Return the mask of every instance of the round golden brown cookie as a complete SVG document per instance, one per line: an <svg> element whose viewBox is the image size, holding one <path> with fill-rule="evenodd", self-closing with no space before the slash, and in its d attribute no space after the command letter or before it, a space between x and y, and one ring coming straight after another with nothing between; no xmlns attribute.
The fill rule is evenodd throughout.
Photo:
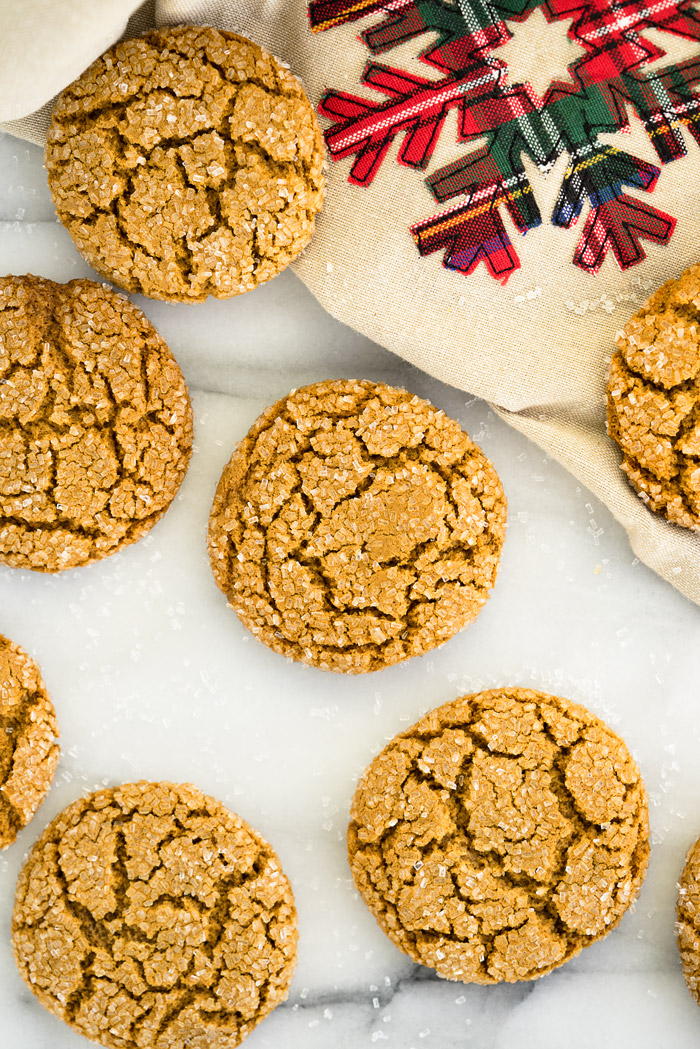
<svg viewBox="0 0 700 1049"><path fill-rule="evenodd" d="M18 880L12 927L13 950L21 975L44 1006L88 1038L116 1049L183 1049L188 1046L227 1049L237 1045L287 996L296 957L296 912L291 888L272 849L251 827L192 785L141 782L96 792L73 803L51 823L34 846Z"/></svg>
<svg viewBox="0 0 700 1049"><path fill-rule="evenodd" d="M684 976L689 989L696 1000L700 1005L700 838L688 851L684 868L680 876L676 926L678 946L682 962Z"/></svg>
<svg viewBox="0 0 700 1049"><path fill-rule="evenodd" d="M618 338L618 349L612 359L608 387L608 432L621 447L624 455L622 466L632 485L648 507L676 524L693 529L700 529L700 265L696 265L661 287L629 322Z"/></svg>
<svg viewBox="0 0 700 1049"><path fill-rule="evenodd" d="M165 343L142 313L123 296L102 285L82 279L60 284L33 276L0 277L0 562L13 566L52 572L85 564L108 555L143 536L163 514L175 496L186 471L192 446L192 417L187 389L182 374Z"/></svg>
<svg viewBox="0 0 700 1049"><path fill-rule="evenodd" d="M245 625L265 644L284 655L327 670L355 673L377 670L441 645L478 615L495 580L504 536L507 504L495 469L454 420L425 401L403 390L367 381L333 380L298 389L263 413L236 450L220 478L209 522L209 553L215 580Z"/></svg>
<svg viewBox="0 0 700 1049"><path fill-rule="evenodd" d="M62 93L54 109L45 155L49 184L57 211L80 252L98 272L128 290L171 301L201 302L209 295L228 298L253 288L279 273L308 244L323 197L324 141L313 109L300 84L282 64L246 38L207 26L165 28L116 44Z"/></svg>
<svg viewBox="0 0 700 1049"><path fill-rule="evenodd" d="M38 667L25 651L0 635L0 849L13 843L19 831L30 821L49 789L59 759L58 730L54 707L47 693Z"/></svg>
<svg viewBox="0 0 700 1049"><path fill-rule="evenodd" d="M438 708L392 740L364 772L353 799L348 837L349 858L356 885L383 930L402 951L447 979L484 984L536 979L566 961L614 927L635 898L643 880L649 852L647 799L639 770L622 740L588 710L567 700L524 689L505 688L462 697Z"/></svg>

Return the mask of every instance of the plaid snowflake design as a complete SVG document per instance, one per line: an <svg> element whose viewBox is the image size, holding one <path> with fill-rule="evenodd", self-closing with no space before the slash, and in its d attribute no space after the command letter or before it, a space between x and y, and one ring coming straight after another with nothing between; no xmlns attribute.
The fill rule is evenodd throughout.
<svg viewBox="0 0 700 1049"><path fill-rule="evenodd" d="M589 208L573 261L584 270L595 274L610 250L623 270L646 257L640 240L667 243L676 219L624 190L629 188L653 191L661 168L599 140L599 134L629 130L628 109L637 113L662 165L686 155L682 127L700 144L700 99L693 92L700 79L700 57L645 72L644 66L666 54L644 35L644 29L660 30L693 41L700 41L700 17L689 0L381 0L309 0L311 29L318 32L374 14L381 18L360 35L373 56L428 33L438 37L419 56L441 72L440 79L425 78L370 60L361 81L385 98L376 102L342 91L326 91L318 110L332 121L325 137L333 158L354 157L348 181L365 187L374 180L395 137L403 135L398 160L418 170L427 167L450 109L458 111L459 142L486 137L487 143L426 178L429 191L444 208L410 228L421 255L444 250L444 266L469 275L481 262L494 277L504 282L521 264L500 215L503 206L521 234L541 224L542 218L521 158L528 156L545 173L564 152L570 159L550 221L565 229L576 223L586 202ZM548 21L572 20L567 34L585 53L569 67L571 82L553 81L541 98L528 83L509 84L507 66L496 50L512 36L505 22L522 21L537 7Z"/></svg>

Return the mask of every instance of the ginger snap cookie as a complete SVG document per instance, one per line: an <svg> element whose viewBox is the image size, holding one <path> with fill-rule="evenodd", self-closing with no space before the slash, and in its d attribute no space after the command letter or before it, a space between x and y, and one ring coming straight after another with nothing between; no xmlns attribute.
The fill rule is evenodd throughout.
<svg viewBox="0 0 700 1049"><path fill-rule="evenodd" d="M54 707L48 695L38 667L25 651L0 634L0 849L13 843L17 834L32 818L48 791L59 759L58 730Z"/></svg>
<svg viewBox="0 0 700 1049"><path fill-rule="evenodd" d="M682 962L684 976L689 989L696 1001L700 1004L700 838L688 852L683 870L680 878L676 917L677 942Z"/></svg>
<svg viewBox="0 0 700 1049"><path fill-rule="evenodd" d="M181 1049L190 1046L225 1049L238 1045L287 995L296 958L296 914L292 890L272 849L248 824L194 786L141 782L98 791L71 804L49 825L34 846L18 880L12 924L13 950L21 975L43 1005L89 1039L116 1049Z"/></svg>
<svg viewBox="0 0 700 1049"><path fill-rule="evenodd" d="M356 886L383 930L402 951L447 979L484 984L534 979L551 971L612 930L636 897L645 873L649 851L647 798L639 770L621 739L587 709L566 700L526 689L504 688L459 698L436 709L392 740L364 772L352 801L347 851Z"/></svg>
<svg viewBox="0 0 700 1049"><path fill-rule="evenodd" d="M142 313L123 296L102 285L79 279L64 285L33 276L11 276L0 281L0 562L15 567L55 572L103 558L146 534L170 505L185 474L192 447L192 414L185 380L165 343Z"/></svg>
<svg viewBox="0 0 700 1049"><path fill-rule="evenodd" d="M56 105L48 134L45 158L49 184L59 217L83 256L101 274L127 290L170 301L198 302L210 295L224 298L248 291L279 273L308 244L323 197L324 145L315 113L300 84L279 61L245 38L208 26L168 27L116 44L61 94Z"/></svg>
<svg viewBox="0 0 700 1049"><path fill-rule="evenodd" d="M622 466L632 485L648 507L677 525L696 530L700 529L700 264L685 271L679 279L668 281L643 306L618 337L618 349L612 359L608 387L608 432L620 446L624 455Z"/></svg>
<svg viewBox="0 0 700 1049"><path fill-rule="evenodd" d="M354 673L377 670L440 645L478 616L496 579L505 528L506 502L495 468L454 421L427 402L401 389L359 380L331 380L297 390L265 411L233 454L220 479L209 520L209 554L215 580L242 621L260 641L286 656L326 670Z"/></svg>

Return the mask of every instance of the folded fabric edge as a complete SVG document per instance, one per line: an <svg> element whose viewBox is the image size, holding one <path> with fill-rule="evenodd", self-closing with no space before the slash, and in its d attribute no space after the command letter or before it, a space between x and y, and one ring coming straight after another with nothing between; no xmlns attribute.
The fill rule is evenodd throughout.
<svg viewBox="0 0 700 1049"><path fill-rule="evenodd" d="M581 426L572 418L547 416L543 408L536 417L530 411L512 412L491 404L491 408L498 417L531 440L565 468L604 504L627 533L634 555L691 601L700 606L700 534L681 528L649 510L627 481L621 469L621 456L617 447L603 430L590 426Z"/></svg>
<svg viewBox="0 0 700 1049"><path fill-rule="evenodd" d="M51 116L56 100L57 95L37 111L19 119L0 123L0 130L13 136L37 145L43 149Z"/></svg>

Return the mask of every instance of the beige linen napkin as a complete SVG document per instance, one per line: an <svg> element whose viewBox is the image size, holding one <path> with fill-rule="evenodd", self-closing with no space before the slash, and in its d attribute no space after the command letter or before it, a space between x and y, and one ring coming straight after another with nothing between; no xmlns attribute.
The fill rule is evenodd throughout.
<svg viewBox="0 0 700 1049"><path fill-rule="evenodd" d="M620 453L605 433L605 385L615 334L655 288L700 259L700 148L678 119L696 111L687 97L700 63L700 35L671 0L655 5L655 24L632 24L651 10L631 0L624 27L612 25L603 0L580 5L551 0L549 13L576 9L578 31L593 51L589 72L591 99L603 98L612 113L650 105L649 134L633 114L627 135L612 126L589 136L595 145L582 145L572 172L572 150L552 148L548 159L537 155L556 138L550 127L525 123L525 136L540 136L531 151L513 177L521 188L498 209L510 247L488 241L471 273L443 267L444 246L421 257L410 227L426 227L427 247L441 209L460 219L461 197L437 203L424 178L451 165L459 173L459 163L485 143L473 130L488 126L479 104L479 78L463 109L454 93L444 123L436 117L425 172L396 161L427 146L404 122L364 185L349 182L348 175L371 167L372 141L349 137L351 154L330 163L326 205L312 243L293 268L330 313L439 379L490 401L499 415L562 463L608 506L627 531L635 554L694 602L700 603L700 535L671 525L649 512L627 483L620 469ZM424 94L423 111L434 103L435 89L420 80L449 82L449 70L418 60L419 53L445 37L415 32L420 13L432 5L391 0L389 15L374 0L316 0L316 14L374 8L367 17L312 33L305 0L154 0L137 11L125 33L132 36L153 24L202 23L244 33L287 62L304 83L315 105L330 90L340 113L384 104L405 89ZM42 143L51 107L30 113L124 30L116 11L129 16L135 4L70 0L74 30L53 37L37 29L54 6L46 0L25 0L0 10L0 90L7 131ZM562 81L556 98L564 99L573 86L566 66L587 52L565 37L572 15L545 21L536 0L515 0L459 0L503 36L512 83ZM606 180L593 178L613 157L633 174L624 189L629 214L641 207L641 227L619 225L616 244L624 269L611 247L616 235L591 218L595 202L605 202ZM680 68L681 74L665 77L665 103L645 96L639 70L598 90L605 67L632 47L631 65ZM372 55L360 32L375 27L401 41L390 50ZM549 222L564 184L564 205L582 214L565 229ZM514 225L535 199L542 221L522 235ZM18 69L24 53L34 72L13 84L7 55ZM360 81L369 60L380 67L374 87ZM473 142L458 141L458 119L472 124ZM488 270L497 270L513 266L505 284ZM662 162L654 143L663 148L678 155ZM522 113L515 96L507 117ZM591 119L599 120L600 104L592 102ZM606 39L606 49L595 52L594 39ZM491 172L488 155L477 170ZM455 249L457 265L469 254ZM503 22L503 11L521 13ZM362 127L362 112L350 131Z"/></svg>

